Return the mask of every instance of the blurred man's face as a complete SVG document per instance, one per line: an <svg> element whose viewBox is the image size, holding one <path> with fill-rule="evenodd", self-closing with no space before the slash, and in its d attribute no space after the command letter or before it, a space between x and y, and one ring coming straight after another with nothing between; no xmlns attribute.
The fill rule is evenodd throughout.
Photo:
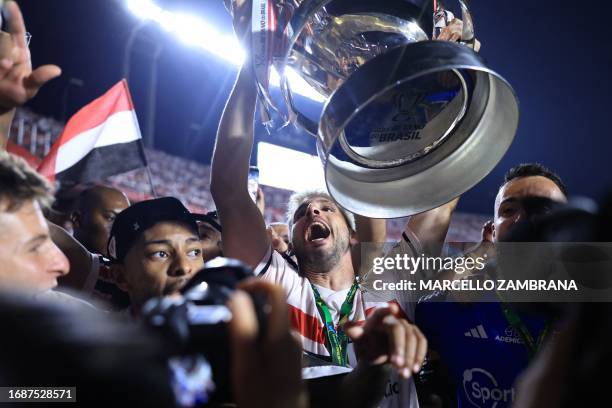
<svg viewBox="0 0 612 408"><path fill-rule="evenodd" d="M0 203L0 287L34 293L42 292L54 288L57 284L58 277L65 275L69 272L69 261L50 238L47 223L37 202L33 200L22 205L16 212L5 212L6 203Z"/></svg>
<svg viewBox="0 0 612 408"><path fill-rule="evenodd" d="M101 187L94 195L80 212L76 212L73 217L74 229L74 235L90 252L107 255L107 243L109 238L112 225L118 213L129 207L129 202L126 196L122 192L111 188Z"/></svg>
<svg viewBox="0 0 612 408"><path fill-rule="evenodd" d="M289 233L288 224L277 223L270 225L267 229L268 235L270 239L273 249L281 253L286 253L289 248Z"/></svg>
<svg viewBox="0 0 612 408"><path fill-rule="evenodd" d="M197 222L203 253L204 262L207 262L217 257L222 256L222 233L206 222L202 221Z"/></svg>
<svg viewBox="0 0 612 408"><path fill-rule="evenodd" d="M334 202L324 197L314 197L301 204L296 211L293 218L292 239L293 249L300 266L307 265L311 268L323 273L328 271L339 262L341 258L350 248L351 232L343 215Z"/></svg>
<svg viewBox="0 0 612 408"><path fill-rule="evenodd" d="M514 179L502 186L499 191L495 203L495 215L493 229L493 241L495 242L504 240L509 230L516 224L525 219L527 214L523 205L522 200L529 198L543 198L562 203L567 201L566 197L557 185L551 180L542 176L528 176Z"/></svg>
<svg viewBox="0 0 612 408"><path fill-rule="evenodd" d="M202 250L199 239L189 228L181 224L172 222L161 222L146 230L128 252L122 265L117 266L119 274L118 281L120 286L129 293L132 306L137 313L141 307L150 298L172 294L178 292L194 273L198 271L203 267Z"/></svg>

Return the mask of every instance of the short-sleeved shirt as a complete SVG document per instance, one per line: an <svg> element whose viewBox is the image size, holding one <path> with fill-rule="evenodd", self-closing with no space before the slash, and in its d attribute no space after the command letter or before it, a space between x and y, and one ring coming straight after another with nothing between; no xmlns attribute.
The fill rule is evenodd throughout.
<svg viewBox="0 0 612 408"><path fill-rule="evenodd" d="M297 270L280 254L270 248L255 270L255 274L268 281L282 286L286 292L289 311L290 323L294 331L299 335L304 352L316 359L330 361L331 357L326 345L326 340L323 320L318 311L311 285L307 278L299 274ZM385 395L379 406L384 407L418 407L416 392L412 378L407 380L399 377L394 371L391 375L385 391ZM398 303L403 310L404 298L382 300L358 290L355 296L352 311L349 317L350 321L361 322L378 307L387 305L391 301ZM329 307L335 324L338 323L340 308L349 290L335 291L317 286L322 298ZM414 235L408 231L403 236L402 240L392 249L398 253L403 251L411 256L416 255L420 250L420 245ZM306 367L303 371L303 378L316 378L347 371L340 367L333 371L328 365L320 367ZM352 343L348 344L349 365L355 368L357 361Z"/></svg>
<svg viewBox="0 0 612 408"><path fill-rule="evenodd" d="M427 338L431 349L437 352L446 365L455 383L458 407L495 407L500 408L512 406L516 391L514 384L517 377L527 366L529 362L527 350L521 337L506 319L498 302L491 298L489 302L460 303L452 299L443 292L435 292L419 302L416 312L417 324ZM516 312L535 340L539 337L545 326L544 320L540 317Z"/></svg>

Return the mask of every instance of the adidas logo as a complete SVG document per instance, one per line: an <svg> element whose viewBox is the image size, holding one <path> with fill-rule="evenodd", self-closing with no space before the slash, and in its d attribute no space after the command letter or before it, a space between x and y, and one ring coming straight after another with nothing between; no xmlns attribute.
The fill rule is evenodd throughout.
<svg viewBox="0 0 612 408"><path fill-rule="evenodd" d="M475 327L464 333L464 336L469 337L485 339L489 338L488 337L482 325L479 325Z"/></svg>

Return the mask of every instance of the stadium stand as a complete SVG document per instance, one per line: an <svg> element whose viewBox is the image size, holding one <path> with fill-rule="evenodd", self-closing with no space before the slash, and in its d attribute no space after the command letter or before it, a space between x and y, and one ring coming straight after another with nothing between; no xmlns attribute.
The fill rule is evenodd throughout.
<svg viewBox="0 0 612 408"><path fill-rule="evenodd" d="M209 189L210 167L199 163L168 154L159 150L145 149L154 187L158 196L173 196L179 198L192 212L205 212L215 208ZM28 109L18 109L11 131L10 139L12 146L8 149L23 156L33 165L47 154L54 141L60 135L64 124L52 118L37 114ZM146 169L140 169L115 176L101 182L120 189L126 193L132 202L136 202L151 198L152 194ZM478 242L480 238L480 229L488 217L473 214L455 213L447 239L456 242ZM292 191L262 185L266 201L265 222L283 222L285 218L286 204ZM400 218L387 221L388 240L399 240L406 218Z"/></svg>

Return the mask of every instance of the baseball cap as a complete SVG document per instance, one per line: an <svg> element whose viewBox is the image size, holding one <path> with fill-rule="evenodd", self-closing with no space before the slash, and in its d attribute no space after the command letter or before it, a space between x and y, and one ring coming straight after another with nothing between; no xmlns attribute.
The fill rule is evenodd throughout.
<svg viewBox="0 0 612 408"><path fill-rule="evenodd" d="M196 213L192 213L196 221L200 222L204 222L207 223L217 230L217 231L222 232L222 227L221 227L217 211L211 211L205 214Z"/></svg>
<svg viewBox="0 0 612 408"><path fill-rule="evenodd" d="M198 229L195 219L183 204L177 199L173 197L163 197L139 202L132 205L118 214L111 229L109 241L107 247L108 253L114 260L122 262L125 256L129 250L140 237L143 232L160 222L171 221L182 223L188 227L198 236Z"/></svg>

